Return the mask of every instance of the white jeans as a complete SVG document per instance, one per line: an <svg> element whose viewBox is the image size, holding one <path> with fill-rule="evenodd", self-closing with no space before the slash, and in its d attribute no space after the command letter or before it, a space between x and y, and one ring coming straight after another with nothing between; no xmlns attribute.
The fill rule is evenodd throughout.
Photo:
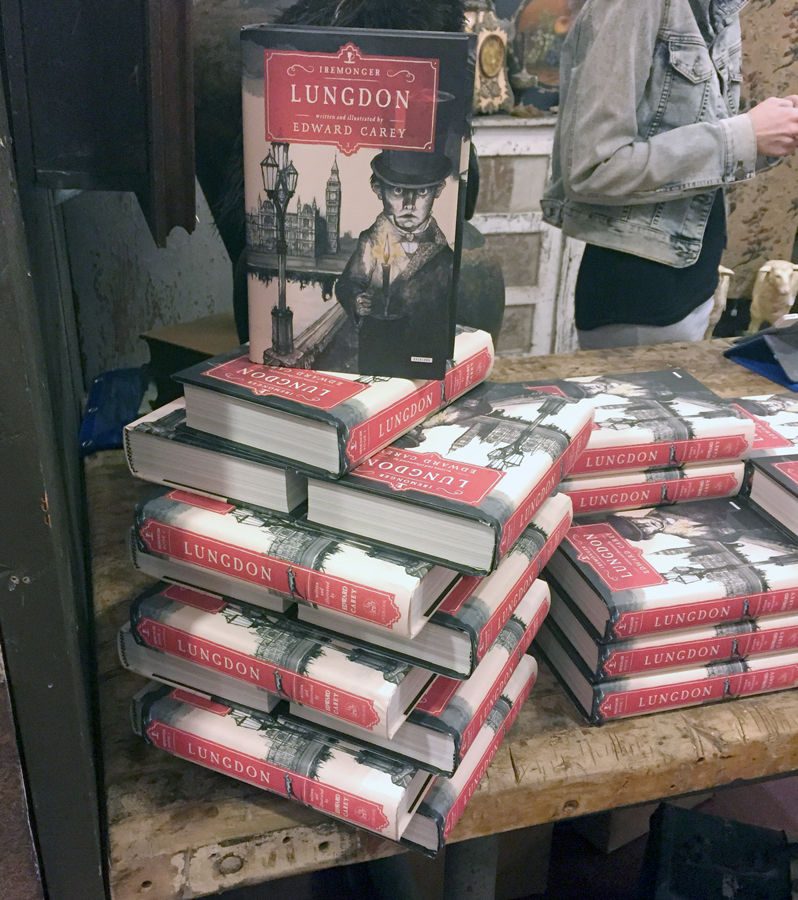
<svg viewBox="0 0 798 900"><path fill-rule="evenodd" d="M656 326L625 324L616 324L603 326L590 330L577 330L580 348L584 350L600 349L627 346L636 346L683 341L698 341L703 339L713 307L714 299L710 298L678 322L665 326Z"/></svg>

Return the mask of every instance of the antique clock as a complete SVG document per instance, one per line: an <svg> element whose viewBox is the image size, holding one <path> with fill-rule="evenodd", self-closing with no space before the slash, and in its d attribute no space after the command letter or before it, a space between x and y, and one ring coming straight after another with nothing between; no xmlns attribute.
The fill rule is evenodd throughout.
<svg viewBox="0 0 798 900"><path fill-rule="evenodd" d="M511 111L514 101L509 82L507 67L508 33L495 11L493 0L466 0L466 30L476 35L477 41L474 98L474 112L484 114Z"/></svg>

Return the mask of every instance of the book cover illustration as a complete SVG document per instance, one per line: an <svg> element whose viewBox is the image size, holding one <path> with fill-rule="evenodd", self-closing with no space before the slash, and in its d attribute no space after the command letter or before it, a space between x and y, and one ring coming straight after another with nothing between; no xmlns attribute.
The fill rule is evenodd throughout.
<svg viewBox="0 0 798 900"><path fill-rule="evenodd" d="M727 400L723 400L683 370L665 370L642 373L577 377L537 384L537 389L580 399L589 398L595 407L595 428L585 453L574 465L573 474L595 474L626 469L650 469L718 459L741 459L750 447L754 437L753 423Z"/></svg>
<svg viewBox="0 0 798 900"><path fill-rule="evenodd" d="M473 657L476 662L482 660L510 616L535 582L570 528L572 522L571 503L564 494L556 494L544 502L533 519L502 561L496 571L487 577L463 576L452 589L431 618L429 623L465 632L470 636Z"/></svg>
<svg viewBox="0 0 798 900"><path fill-rule="evenodd" d="M433 853L441 849L476 791L502 742L515 722L536 681L538 669L536 661L531 656L524 656L484 722L471 746L454 775L448 778L438 777L420 805L418 813L405 834L405 843L419 846ZM418 825L427 826L417 831Z"/></svg>
<svg viewBox="0 0 798 900"><path fill-rule="evenodd" d="M337 431L340 459L333 475L344 473L486 378L494 365L494 348L488 332L457 325L453 356L442 381L398 378L294 369L288 370L252 363L243 347L203 362L178 373L175 377L186 386L218 391L233 398L330 425ZM186 411L191 425L191 407L189 403Z"/></svg>
<svg viewBox="0 0 798 900"><path fill-rule="evenodd" d="M565 479L559 489L568 494L573 503L575 517L598 512L607 512L667 505L695 500L736 496L743 487L745 472L744 462L729 462L712 465L677 466L664 469L635 471L593 476L576 476Z"/></svg>
<svg viewBox="0 0 798 900"><path fill-rule="evenodd" d="M545 582L537 580L510 617L472 676L465 681L439 677L428 689L408 718L409 722L449 733L454 737L457 758L461 759L471 746L489 711L497 701L549 611L551 602L548 588Z"/></svg>
<svg viewBox="0 0 798 900"><path fill-rule="evenodd" d="M490 523L498 535L494 564L513 545L543 502L551 495L584 448L589 437L593 414L591 404L540 392L525 382L502 384L489 382L479 386L429 419L355 469L340 482L344 486L385 495Z"/></svg>
<svg viewBox="0 0 798 900"><path fill-rule="evenodd" d="M389 706L397 688L411 671L411 667L394 659L347 644L299 622L184 587L159 585L138 598L131 607L131 625L135 637L146 645L170 655L255 685L274 694L355 724L368 731L386 732Z"/></svg>
<svg viewBox="0 0 798 900"><path fill-rule="evenodd" d="M188 691L155 686L138 694L133 703L134 727L149 743L178 757L201 765L395 840L399 840L403 810L412 782L418 783L418 773L411 767L371 750L353 746L296 721L276 720L267 714L203 697Z"/></svg>
<svg viewBox="0 0 798 900"><path fill-rule="evenodd" d="M743 414L752 418L755 424L755 437L753 446L748 455L749 458L775 454L789 454L798 451L798 397L794 394L785 392L739 398L729 401Z"/></svg>
<svg viewBox="0 0 798 900"><path fill-rule="evenodd" d="M143 553L169 559L255 587L266 596L276 596L340 611L348 616L403 633L411 632L409 617L412 598L434 567L411 556L332 537L317 529L259 511L215 501L182 491L166 490L139 505L136 512L136 539Z"/></svg>
<svg viewBox="0 0 798 900"><path fill-rule="evenodd" d="M707 500L674 507L638 510L584 518L570 530L554 559L561 553L586 576L607 607L609 619L607 636L624 637L781 613L798 609L798 542L757 513L741 497L734 500ZM553 565L554 576L561 580L562 565Z"/></svg>
<svg viewBox="0 0 798 900"><path fill-rule="evenodd" d="M442 378L451 353L464 198L460 189L466 178L473 74L472 39L465 35L252 25L242 30L244 169L251 360L268 365L415 378Z"/></svg>

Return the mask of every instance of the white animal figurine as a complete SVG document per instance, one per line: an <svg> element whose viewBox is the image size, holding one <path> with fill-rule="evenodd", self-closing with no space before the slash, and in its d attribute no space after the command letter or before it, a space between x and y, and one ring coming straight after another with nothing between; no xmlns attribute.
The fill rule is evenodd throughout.
<svg viewBox="0 0 798 900"><path fill-rule="evenodd" d="M704 338L706 340L711 338L715 327L721 318L726 308L731 278L734 274L733 270L721 265L718 269L719 273L719 283L713 295L713 304Z"/></svg>
<svg viewBox="0 0 798 900"><path fill-rule="evenodd" d="M757 333L764 322L774 324L782 316L790 312L798 292L798 265L786 260L770 260L759 269L753 288L749 333Z"/></svg>

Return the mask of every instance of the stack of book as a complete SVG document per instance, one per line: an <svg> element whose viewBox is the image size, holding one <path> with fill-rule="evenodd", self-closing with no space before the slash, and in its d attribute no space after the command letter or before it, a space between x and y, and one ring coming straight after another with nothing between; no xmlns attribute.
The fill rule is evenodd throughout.
<svg viewBox="0 0 798 900"><path fill-rule="evenodd" d="M537 637L537 647L580 708L596 725L612 719L795 687L798 683L798 539L743 497L695 502L680 507L652 508L579 518L552 558L546 573L552 590L552 612Z"/></svg>
<svg viewBox="0 0 798 900"><path fill-rule="evenodd" d="M740 491L744 482L744 460L754 443L755 423L736 403L719 397L684 370L665 370L641 373L576 377L536 384L536 388L556 395L590 399L595 405L595 426L589 444L560 488L572 497L575 516L686 502L700 499L732 497Z"/></svg>
<svg viewBox="0 0 798 900"><path fill-rule="evenodd" d="M443 844L535 681L537 665L527 651L550 607L549 587L538 577L572 523L572 503L556 487L587 443L592 427L592 403L533 391L528 384L481 384L492 366L493 345L485 332L459 328L453 358L443 382L424 382L273 368L248 361L243 349L179 373L186 397L127 426L124 443L132 473L162 486L139 504L130 535L134 566L160 581L132 603L129 622L119 633L119 655L125 667L154 680L134 701L135 728L150 742L168 752L293 798L339 818L434 853Z"/></svg>

